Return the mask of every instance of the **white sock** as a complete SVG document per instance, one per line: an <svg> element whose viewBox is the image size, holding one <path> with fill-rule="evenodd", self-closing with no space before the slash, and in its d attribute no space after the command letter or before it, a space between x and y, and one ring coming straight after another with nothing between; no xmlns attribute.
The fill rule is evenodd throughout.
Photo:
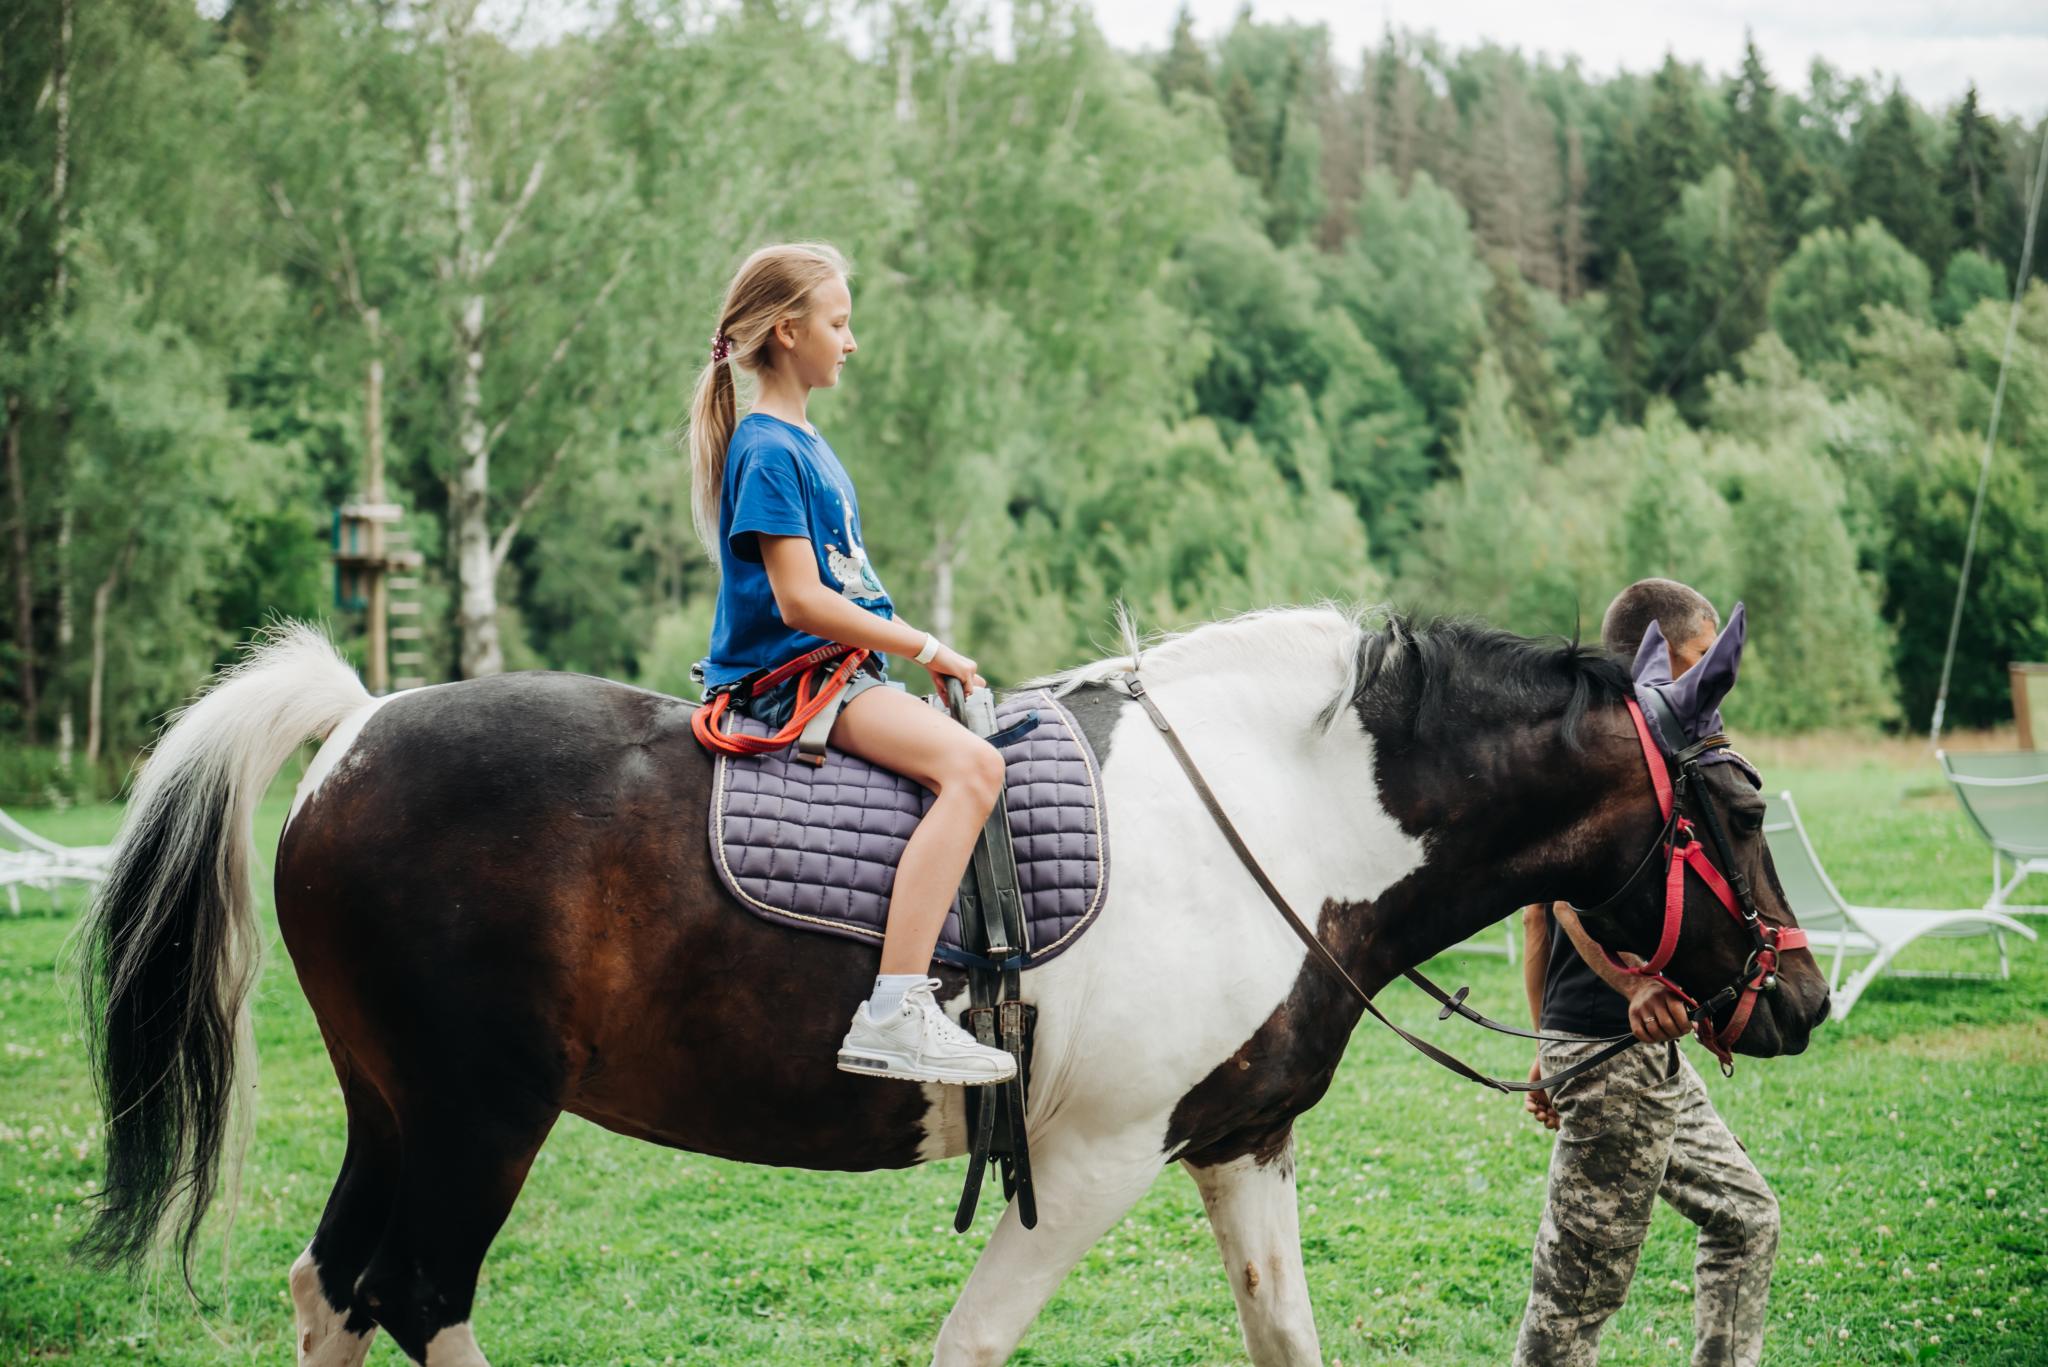
<svg viewBox="0 0 2048 1367"><path fill-rule="evenodd" d="M870 1018L879 1022L898 1013L908 991L924 982L925 978L923 974L877 975L867 1007Z"/></svg>

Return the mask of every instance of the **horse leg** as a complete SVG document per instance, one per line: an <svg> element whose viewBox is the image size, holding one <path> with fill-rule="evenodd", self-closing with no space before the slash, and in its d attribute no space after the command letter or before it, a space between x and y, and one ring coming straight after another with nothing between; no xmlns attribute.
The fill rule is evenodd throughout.
<svg viewBox="0 0 2048 1367"><path fill-rule="evenodd" d="M403 1164L390 1220L360 1284L360 1301L414 1362L429 1367L489 1367L469 1325L477 1279L484 1254L509 1213L534 1157L559 1114L559 1107L531 1096L452 1086L420 1104L402 1108Z"/></svg>
<svg viewBox="0 0 2048 1367"><path fill-rule="evenodd" d="M1183 1160L1201 1192L1237 1305L1248 1355L1257 1367L1321 1363L1321 1358L1300 1249L1292 1134L1270 1158L1246 1155L1205 1167L1194 1159Z"/></svg>
<svg viewBox="0 0 2048 1367"><path fill-rule="evenodd" d="M359 1367L368 1354L376 1324L357 1302L356 1283L371 1259L389 1219L399 1175L400 1153L396 1122L381 1097L330 1041L347 1108L348 1138L341 1170L313 1239L290 1268L289 1281L295 1312L298 1367Z"/></svg>
<svg viewBox="0 0 2048 1367"><path fill-rule="evenodd" d="M1076 1140L1061 1145L1034 1137L1032 1159L1038 1206L1038 1225L1029 1231L1022 1226L1014 1203L1007 1207L968 1281L942 1327L933 1354L933 1367L977 1367L1004 1362L1064 1277L1085 1252L1143 1196L1165 1163L1148 1135L1124 1154Z"/></svg>

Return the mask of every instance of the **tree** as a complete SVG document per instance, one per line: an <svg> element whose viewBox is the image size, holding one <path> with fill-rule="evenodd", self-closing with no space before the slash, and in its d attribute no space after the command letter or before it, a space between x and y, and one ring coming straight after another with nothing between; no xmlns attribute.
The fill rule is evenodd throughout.
<svg viewBox="0 0 2048 1367"><path fill-rule="evenodd" d="M244 516L273 517L301 478L296 453L252 440L230 411L234 368L276 324L280 294L247 249L240 222L222 208L247 202L250 181L219 121L242 97L242 64L218 48L207 21L128 3L53 9L46 27L28 23L5 44L8 147L3 284L10 307L0 335L9 399L9 499L17 522L9 564L19 661L35 669L39 705L56 712L60 768L81 747L88 768L112 747L133 743L232 643L214 624L215 566ZM306 520L294 520L308 551L316 549ZM92 781L74 775L67 789L90 791Z"/></svg>
<svg viewBox="0 0 2048 1367"><path fill-rule="evenodd" d="M1808 235L1782 268L1770 294L1769 315L1773 326L1803 363L1848 360L1850 334L1867 330L1863 311L1873 304L1890 304L1917 318L1929 317L1929 275L1926 266L1873 219L1846 234L1827 227Z"/></svg>
<svg viewBox="0 0 2048 1367"><path fill-rule="evenodd" d="M1634 187L1644 200L1636 211L1634 240L1618 244L1634 251L1646 294L1653 298L1680 286L1690 266L1670 238L1665 226L1679 207L1684 188L1701 180L1720 159L1717 139L1708 122L1699 88L1691 70L1669 55L1652 80L1650 110L1639 135L1640 163Z"/></svg>
<svg viewBox="0 0 2048 1367"><path fill-rule="evenodd" d="M1973 250L1986 258L1999 260L2017 238L2014 228L2022 213L2012 201L2000 171L2004 159L2002 141L1997 124L1980 111L1974 82L1954 114L1952 143L1940 177L1940 196L1945 202L1949 239L1958 249Z"/></svg>
<svg viewBox="0 0 2048 1367"><path fill-rule="evenodd" d="M1654 303L1652 317L1662 342L1657 368L1657 390L1675 395L1688 412L1696 408L1707 376L1724 370L1765 327L1774 235L1761 187L1744 158L1738 157L1735 167L1717 166L1696 184L1684 188L1678 208L1664 226L1667 240L1688 266L1685 275Z"/></svg>
<svg viewBox="0 0 2048 1367"><path fill-rule="evenodd" d="M1321 133L1315 102L1320 82L1316 73L1327 64L1327 33L1319 27L1254 23L1247 9L1224 36L1218 50L1218 68L1225 87L1224 120L1230 139L1234 165L1257 185L1265 203L1268 235L1282 245L1301 239L1320 223L1324 212Z"/></svg>
<svg viewBox="0 0 2048 1367"><path fill-rule="evenodd" d="M1589 180L1584 154L1582 130L1575 124L1565 128L1564 192L1558 239L1560 295L1568 303L1577 300L1583 290L1583 276L1590 250L1585 221L1585 210Z"/></svg>
<svg viewBox="0 0 2048 1367"><path fill-rule="evenodd" d="M1422 527L1404 570L1401 596L1431 609L1475 613L1535 630L1569 616L1571 603L1579 597L1585 558L1605 549L1573 528L1567 533L1553 518L1556 502L1541 449L1516 407L1508 377L1490 351L1481 359L1450 450L1455 476L1435 485L1423 500ZM1504 535L1502 530L1519 528L1546 534Z"/></svg>
<svg viewBox="0 0 2048 1367"><path fill-rule="evenodd" d="M1880 303L1865 309L1864 329L1848 336L1854 360L1854 384L1860 389L1875 392L1921 426L1929 436L1954 431L1965 378L1958 363L1960 354L1952 337L1923 318L1912 316L1892 305Z"/></svg>
<svg viewBox="0 0 2048 1367"><path fill-rule="evenodd" d="M1787 135L1794 149L1794 175L1799 182L1797 232L1804 234L1824 225L1846 230L1858 220L1850 189L1850 164L1854 151L1848 131L1862 128L1876 105L1868 78L1842 75L1818 57L1808 69L1808 88L1803 95L1782 97Z"/></svg>
<svg viewBox="0 0 2048 1367"><path fill-rule="evenodd" d="M1192 12L1184 3L1177 14L1173 33L1168 50L1155 69L1155 77L1163 98L1170 103L1179 92L1213 99L1215 91L1208 57L1195 36Z"/></svg>
<svg viewBox="0 0 2048 1367"><path fill-rule="evenodd" d="M2007 363L2005 340L2011 312L2009 299L1984 300L1964 316L1953 332L1965 369L1975 382L1965 391L1958 412L1958 425L1965 431L1985 432L2001 365L2006 367L2006 383L1998 436L2001 455L2008 451L2048 482L2048 284L2030 281L2022 297Z"/></svg>
<svg viewBox="0 0 2048 1367"><path fill-rule="evenodd" d="M1965 249L1957 252L1950 258L1934 300L1934 314L1943 325L1953 327L1982 300L2009 300L2010 294L2005 269L1976 249Z"/></svg>
<svg viewBox="0 0 2048 1367"><path fill-rule="evenodd" d="M243 4L230 13L229 30L261 42L250 58L247 147L265 211L257 237L280 276L311 305L287 333L275 335L260 373L295 372L293 400L347 417L348 435L331 450L332 501L395 501L396 490L418 483L413 461L386 461L392 422L417 423L416 394L399 395L387 381L394 370L403 375L439 337L434 294L416 285L431 274L432 255L418 227L439 216L428 195L422 148L409 134L416 124L418 91L429 79L428 53L385 22L352 23L345 11L317 9L290 12ZM390 686L381 579L371 593L364 644L366 682L375 691ZM253 408L281 400L268 386L256 382L247 391ZM366 551L384 554L389 530L379 524ZM269 427L264 415L251 413L252 429ZM325 119L304 116L309 108L327 111ZM361 378L353 393L341 375Z"/></svg>
<svg viewBox="0 0 2048 1367"><path fill-rule="evenodd" d="M1861 569L1845 516L1847 497L1841 477L1824 452L1780 433L1755 449L1723 439L1713 442L1706 464L1724 509L1725 542L1735 579L1734 594L1748 604L1752 636L1744 664L1741 712L1743 726L1780 731L1887 721L1896 715L1888 674L1891 641L1879 611L1880 586Z"/></svg>
<svg viewBox="0 0 2048 1367"><path fill-rule="evenodd" d="M1751 34L1746 32L1743 63L1727 94L1729 148L1734 157L1746 163L1761 185L1765 220L1773 229L1773 250L1787 244L1796 213L1796 182L1790 174L1791 148L1780 123L1777 94Z"/></svg>
<svg viewBox="0 0 2048 1367"><path fill-rule="evenodd" d="M1265 457L1303 484L1303 471L1319 462L1328 468L1319 478L1349 495L1375 546L1393 553L1411 528L1414 502L1430 479L1429 431L1419 407L1387 360L1363 337L1347 313L1324 308L1316 261L1304 248L1279 249L1254 229L1235 223L1191 240L1184 253L1189 312L1208 338L1209 363L1194 385L1198 413L1214 421L1227 442L1237 442L1249 432Z"/></svg>
<svg viewBox="0 0 2048 1367"><path fill-rule="evenodd" d="M1493 281L1486 298L1488 331L1496 357L1510 381L1516 404L1532 433L1546 449L1553 449L1564 439L1569 398L1560 383L1531 296L1535 291L1519 277L1508 258L1496 252L1487 261Z"/></svg>
<svg viewBox="0 0 2048 1367"><path fill-rule="evenodd" d="M1263 190L1272 180L1271 139L1246 73L1239 69L1231 73L1226 85L1221 110L1230 148L1232 164L1238 172Z"/></svg>
<svg viewBox="0 0 2048 1367"><path fill-rule="evenodd" d="M1613 372L1618 411L1629 421L1640 421L1647 399L1649 356L1644 334L1645 308L1642 289L1632 254L1623 251L1605 302L1606 352Z"/></svg>
<svg viewBox="0 0 2048 1367"><path fill-rule="evenodd" d="M514 454L505 438L537 395L585 403L593 371L584 364L595 348L583 335L590 324L611 322L609 304L632 264L638 233L628 226L618 169L608 163L586 120L590 90L605 73L605 52L583 52L557 88L544 79L535 91L487 81L483 74L496 57L492 41L473 29L477 0L442 0L433 14L433 43L443 67L443 88L424 164L447 198L436 274L446 283L452 384L450 421L457 453L449 478L449 519L459 591L456 619L461 675L468 678L499 672L505 666L498 621L498 578L521 520L569 454L571 437L541 431L515 436L524 491L501 526L493 515L494 463ZM497 311L523 311L547 320L546 331L526 332L525 339L543 345L523 357L494 346L488 324ZM548 278L544 289L520 291L513 282L534 280L535 272L513 273L511 255L538 252L573 269L568 279ZM551 190L547 207L568 209L545 238L531 230L543 187ZM607 246L598 252L562 254L564 236L594 239L602 222ZM513 383L486 385L487 361L518 364ZM572 179L580 193L571 204L551 179ZM563 146L573 133L582 133L571 156ZM514 95L512 110L492 107ZM574 351L578 362L557 375Z"/></svg>
<svg viewBox="0 0 2048 1367"><path fill-rule="evenodd" d="M2048 490L2035 472L2010 459L1993 461L1959 634L1946 716L1952 726L1989 726L2010 720L2011 697L2005 674L2006 662L2048 657ZM1932 715L1979 471L1978 436L1962 434L1937 442L1896 484L1887 510L1892 545L1885 585L1885 612L1897 632L1896 669L1901 703L1908 721L1920 726Z"/></svg>
<svg viewBox="0 0 2048 1367"><path fill-rule="evenodd" d="M1457 186L1459 197L1471 211L1475 235L1486 246L1507 253L1517 274L1540 289L1561 290L1558 211L1565 196L1558 130L1549 110L1531 98L1523 65L1511 54L1489 47L1463 57L1464 75L1477 91L1464 111Z"/></svg>
<svg viewBox="0 0 2048 1367"><path fill-rule="evenodd" d="M1390 174L1377 172L1367 180L1359 205L1359 236L1327 268L1331 295L1350 311L1364 337L1399 369L1405 386L1419 400L1439 433L1448 434L1468 391L1470 379L1485 342L1484 301L1492 279L1479 258L1464 209L1426 173L1418 173L1404 197Z"/></svg>
<svg viewBox="0 0 2048 1367"><path fill-rule="evenodd" d="M1859 122L1850 174L1850 194L1857 218L1874 218L1932 271L1946 262L1949 232L1935 176L1914 126L1914 109L1896 84L1885 102Z"/></svg>

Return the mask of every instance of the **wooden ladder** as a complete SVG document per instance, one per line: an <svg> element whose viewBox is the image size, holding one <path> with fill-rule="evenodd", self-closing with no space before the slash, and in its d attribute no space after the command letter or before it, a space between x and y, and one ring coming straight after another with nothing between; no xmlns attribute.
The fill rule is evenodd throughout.
<svg viewBox="0 0 2048 1367"><path fill-rule="evenodd" d="M422 687L428 682L425 676L424 632L421 623L422 606L418 596L422 581L423 555L411 545L411 532L402 526L393 526L386 529L386 562L391 572L386 578L393 691Z"/></svg>

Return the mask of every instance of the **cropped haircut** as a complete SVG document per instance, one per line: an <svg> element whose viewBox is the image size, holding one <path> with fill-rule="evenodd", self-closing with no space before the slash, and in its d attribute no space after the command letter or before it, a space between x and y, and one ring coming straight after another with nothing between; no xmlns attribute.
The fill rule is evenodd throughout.
<svg viewBox="0 0 2048 1367"><path fill-rule="evenodd" d="M777 323L807 314L814 291L834 278L850 277L851 265L837 249L825 243L790 243L762 247L746 258L727 287L713 336L713 357L699 374L693 398L687 438L691 458L693 522L712 560L717 560L717 541L726 455L738 420L734 366L757 374L769 363L768 342Z"/></svg>
<svg viewBox="0 0 2048 1367"><path fill-rule="evenodd" d="M1627 660L1633 660L1652 620L1657 622L1665 639L1675 646L1718 626L1718 616L1710 601L1688 585L1665 578L1646 578L1628 586L1611 602L1602 622L1602 643L1606 650Z"/></svg>

